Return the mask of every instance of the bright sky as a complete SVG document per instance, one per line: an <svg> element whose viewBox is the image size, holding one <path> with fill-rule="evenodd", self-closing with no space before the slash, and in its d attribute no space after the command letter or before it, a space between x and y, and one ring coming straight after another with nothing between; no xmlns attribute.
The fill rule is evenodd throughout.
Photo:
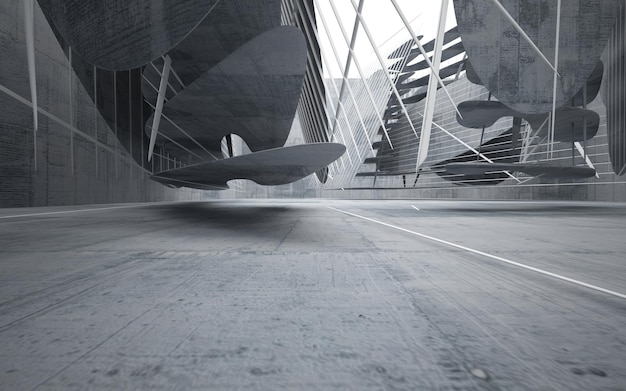
<svg viewBox="0 0 626 391"><path fill-rule="evenodd" d="M341 70L345 65L348 47L329 1L334 4L349 41L351 37L356 14L352 2L357 5L360 0L314 0L319 7L316 9L322 49L325 53L328 63L326 70L326 77L341 77ZM384 58L399 45L408 40L410 36L390 0L364 0L362 15L369 29L372 36ZM417 35L424 35L423 43L435 37L441 9L441 0L396 0ZM355 47L355 52L363 69L370 68L377 66L378 62L364 30L360 28ZM338 65L328 38L328 33L320 19L320 15L324 16L340 58L341 69ZM456 25L452 1L449 1L446 22L446 31ZM349 77L358 77L357 69L353 65Z"/></svg>

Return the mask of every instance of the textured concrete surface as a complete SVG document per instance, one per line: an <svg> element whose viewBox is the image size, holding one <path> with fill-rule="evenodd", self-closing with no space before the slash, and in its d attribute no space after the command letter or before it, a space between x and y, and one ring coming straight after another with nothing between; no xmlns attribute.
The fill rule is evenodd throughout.
<svg viewBox="0 0 626 391"><path fill-rule="evenodd" d="M98 0L39 0L39 4L59 32L84 59L101 68L109 70L127 70L140 67L164 54L183 39L203 20L219 0L181 0L176 2L160 0L134 0L122 2L113 7L104 7Z"/></svg>
<svg viewBox="0 0 626 391"><path fill-rule="evenodd" d="M625 205L605 204L491 202L443 202L413 201L254 201L128 205L76 212L77 208L7 209L0 211L0 389L10 390L137 389L362 389L613 390L623 390L626 383L626 300L518 268L334 210L329 206L503 257L626 294Z"/></svg>
<svg viewBox="0 0 626 391"><path fill-rule="evenodd" d="M189 85L247 42L266 31L281 26L281 0L234 0L232 1L219 1L211 12L203 19L201 23L172 50L167 53L172 58L172 68L185 86ZM154 85L158 87L160 79L160 73L151 67L143 69L143 76ZM143 88L144 95L149 102L156 102L157 92L148 83L144 81ZM157 65L162 66L162 62Z"/></svg>
<svg viewBox="0 0 626 391"><path fill-rule="evenodd" d="M509 107L522 113L535 114L548 112L552 109L553 81L553 70L517 31L513 25L491 1L479 0L454 0L454 7L459 31L468 57L476 74L482 82L499 100ZM558 64L554 64L556 56L557 0L533 1L507 0L501 3L509 14L513 17L550 63L554 65L560 74L556 87L556 108L565 105L583 86L591 74L611 34L620 2L615 0L591 1L569 1L567 6L561 8L558 47Z"/></svg>
<svg viewBox="0 0 626 391"><path fill-rule="evenodd" d="M187 199L199 199L208 195L185 190L173 190L149 180L147 173L126 151L135 142L134 154L137 154L137 140L118 141L115 133L122 133L111 128L96 110L88 92L79 81L39 7L35 7L37 84L39 112L39 127L37 133L33 135L33 123L23 26L23 3L12 2L0 2L0 107L0 207L44 206Z"/></svg>
<svg viewBox="0 0 626 391"><path fill-rule="evenodd" d="M288 137L299 100L306 67L306 45L302 32L293 26L280 26L259 35L243 45L179 92L164 104L163 114L168 120L160 124L158 142L171 141L170 149L180 149L176 143L208 160L215 160L212 155L207 156L206 151L212 151L214 155L219 155L222 138L230 134L236 134L241 137L252 151L282 147ZM152 115L146 123L146 134L151 133ZM198 40L198 51L206 50L202 45L205 40ZM171 65L176 71L176 62Z"/></svg>

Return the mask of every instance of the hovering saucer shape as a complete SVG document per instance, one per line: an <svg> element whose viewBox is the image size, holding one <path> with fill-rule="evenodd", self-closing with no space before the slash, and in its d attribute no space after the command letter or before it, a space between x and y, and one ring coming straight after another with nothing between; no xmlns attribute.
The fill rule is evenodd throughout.
<svg viewBox="0 0 626 391"><path fill-rule="evenodd" d="M499 101L465 101L458 104L458 110L462 114L462 118L457 115L457 121L460 125L471 128L479 128L492 126L499 119L505 117L517 117L522 118L528 122L534 130L538 129L545 123L548 117L548 113L531 115L521 113L509 108ZM556 110L555 132L554 137L555 141L566 142L588 140L594 137L597 133L599 127L600 119L599 115L594 111L586 109L570 107L563 107ZM542 130L542 135L547 133L549 127L546 125Z"/></svg>
<svg viewBox="0 0 626 391"><path fill-rule="evenodd" d="M445 166L446 171L451 174L472 175L478 175L500 171L519 171L531 176L539 176L550 179L582 179L592 177L596 175L596 171L588 167L566 166L559 166L531 163L526 164L520 163L464 163L450 163Z"/></svg>
<svg viewBox="0 0 626 391"><path fill-rule="evenodd" d="M454 0L454 7L459 31L473 70L485 87L507 106L522 113L533 114L544 113L551 110L553 97L553 71L533 48L518 32L491 0ZM560 75L557 80L556 95L556 108L570 103L570 99L578 92L592 73L611 33L620 0L571 0L561 8L560 25L559 60L556 67ZM557 0L532 1L516 0L501 0L502 4L549 61L554 62L556 45Z"/></svg>
<svg viewBox="0 0 626 391"><path fill-rule="evenodd" d="M457 114L456 118L458 123L465 127L478 129L491 126L499 119L503 117L520 117L521 113L515 111L498 101L486 101L465 101L460 103L457 107L462 117ZM538 116L525 116L527 121L533 124L537 121L540 123L545 119L545 115Z"/></svg>
<svg viewBox="0 0 626 391"><path fill-rule="evenodd" d="M156 173L150 178L164 184L176 187L188 187L209 190L218 190L229 189L227 182L234 179L249 179L261 185L278 185L287 184L303 178L325 167L340 157L345 151L345 145L334 143L313 143L301 145L271 149L235 157L212 161Z"/></svg>
<svg viewBox="0 0 626 391"><path fill-rule="evenodd" d="M86 61L100 68L108 70L126 70L139 67L164 54L178 43L199 24L219 1L215 0L135 0L113 1L91 0L38 0L39 5L50 22L75 51Z"/></svg>

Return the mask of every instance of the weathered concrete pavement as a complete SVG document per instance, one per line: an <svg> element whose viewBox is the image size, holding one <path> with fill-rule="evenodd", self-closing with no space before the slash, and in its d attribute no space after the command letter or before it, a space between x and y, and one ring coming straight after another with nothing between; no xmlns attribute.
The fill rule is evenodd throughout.
<svg viewBox="0 0 626 391"><path fill-rule="evenodd" d="M8 390L137 389L276 389L441 390L455 389L520 390L626 390L626 300L473 254L333 210L328 206L456 243L617 292L626 293L626 209L625 205L554 203L395 201L281 201L275 200L110 206L0 210L0 388ZM104 208L109 209L72 212L79 209Z"/></svg>

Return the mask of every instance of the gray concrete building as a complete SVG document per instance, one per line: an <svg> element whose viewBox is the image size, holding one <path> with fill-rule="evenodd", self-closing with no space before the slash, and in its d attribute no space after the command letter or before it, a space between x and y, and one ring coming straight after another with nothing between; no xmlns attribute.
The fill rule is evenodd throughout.
<svg viewBox="0 0 626 391"><path fill-rule="evenodd" d="M410 0L249 0L16 0L0 2L0 390L625 390L626 381L626 136L625 6L623 0L572 1L468 0L417 2Z"/></svg>

